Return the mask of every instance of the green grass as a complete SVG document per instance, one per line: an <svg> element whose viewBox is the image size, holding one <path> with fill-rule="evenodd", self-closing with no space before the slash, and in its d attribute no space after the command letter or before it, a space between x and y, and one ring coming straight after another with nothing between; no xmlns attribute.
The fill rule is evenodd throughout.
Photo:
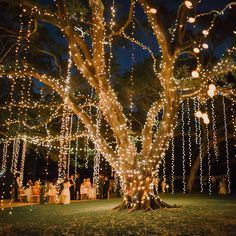
<svg viewBox="0 0 236 236"><path fill-rule="evenodd" d="M100 200L74 203L67 205L39 205L20 207L13 208L12 214L9 214L9 209L0 212L0 235L56 235L100 235L98 236L107 235L187 235L217 235L221 236L228 235L236 235L236 199L235 195L227 196L191 195L176 194L172 195L166 194L161 196L162 199L171 204L178 204L181 208L171 209L165 209L149 212L137 211L129 214L125 211L118 212L111 210L112 208L120 203L121 199Z"/></svg>

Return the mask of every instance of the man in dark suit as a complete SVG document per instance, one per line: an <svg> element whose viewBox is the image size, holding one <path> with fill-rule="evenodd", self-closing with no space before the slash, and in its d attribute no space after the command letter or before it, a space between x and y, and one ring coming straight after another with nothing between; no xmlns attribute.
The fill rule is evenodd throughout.
<svg viewBox="0 0 236 236"><path fill-rule="evenodd" d="M82 179L80 178L80 174L76 174L75 183L75 200L77 197L77 192L78 194L78 200L82 199L81 198L80 189L82 183Z"/></svg>
<svg viewBox="0 0 236 236"><path fill-rule="evenodd" d="M75 186L74 175L71 175L69 181L71 186L70 187L70 200L75 200Z"/></svg>

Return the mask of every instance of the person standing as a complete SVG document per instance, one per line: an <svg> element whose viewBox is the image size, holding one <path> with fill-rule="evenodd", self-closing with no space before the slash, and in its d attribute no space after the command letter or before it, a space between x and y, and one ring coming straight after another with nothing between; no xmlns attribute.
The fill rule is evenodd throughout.
<svg viewBox="0 0 236 236"><path fill-rule="evenodd" d="M63 185L63 189L60 195L59 199L59 203L64 204L70 204L70 187L71 187L70 182L67 177L64 181Z"/></svg>
<svg viewBox="0 0 236 236"><path fill-rule="evenodd" d="M110 182L108 176L105 176L104 180L103 193L103 199L108 199L109 197L109 192Z"/></svg>
<svg viewBox="0 0 236 236"><path fill-rule="evenodd" d="M13 181L13 185L14 197L14 201L17 202L18 202L18 197L21 185L20 174L21 173L16 173L16 174Z"/></svg>
<svg viewBox="0 0 236 236"><path fill-rule="evenodd" d="M75 186L74 175L71 175L70 178L69 183L70 181L70 200L74 200L75 198Z"/></svg>
<svg viewBox="0 0 236 236"><path fill-rule="evenodd" d="M75 199L77 199L77 192L78 194L78 200L82 199L81 198L81 194L80 190L82 182L82 179L80 178L80 174L78 174L80 173L76 174L75 183Z"/></svg>
<svg viewBox="0 0 236 236"><path fill-rule="evenodd" d="M101 172L101 174L99 174L98 183L98 199L103 199L103 194L104 182L105 178L104 180L104 176Z"/></svg>

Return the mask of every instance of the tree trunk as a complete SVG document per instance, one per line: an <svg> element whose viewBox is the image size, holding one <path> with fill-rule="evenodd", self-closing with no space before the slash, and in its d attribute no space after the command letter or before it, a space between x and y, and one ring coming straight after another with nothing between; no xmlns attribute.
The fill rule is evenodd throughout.
<svg viewBox="0 0 236 236"><path fill-rule="evenodd" d="M133 177L127 177L123 180L124 182L124 191L123 202L118 206L113 209L121 210L128 209L129 209L129 212L142 209L142 210L146 211L158 209L163 208L174 208L177 206L175 205L171 206L160 199L157 192L157 187L155 184L155 177L152 175L148 173L144 173L142 174L136 175Z"/></svg>

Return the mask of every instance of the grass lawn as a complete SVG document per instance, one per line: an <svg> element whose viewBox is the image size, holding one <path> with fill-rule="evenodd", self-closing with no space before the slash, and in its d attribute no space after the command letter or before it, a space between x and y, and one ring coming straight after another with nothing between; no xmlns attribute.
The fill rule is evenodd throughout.
<svg viewBox="0 0 236 236"><path fill-rule="evenodd" d="M212 235L217 236L232 235L236 235L236 195L225 196L193 195L173 194L175 195L165 194L160 197L170 204L178 204L181 208L171 209L165 209L148 212L139 211L129 214L125 211L117 212L111 209L120 203L121 199L98 200L92 201L76 202L69 205L40 205L17 207L13 208L11 215L8 208L0 212L0 234L5 236L10 235L30 235L34 236L39 235L100 235L159 235Z"/></svg>

